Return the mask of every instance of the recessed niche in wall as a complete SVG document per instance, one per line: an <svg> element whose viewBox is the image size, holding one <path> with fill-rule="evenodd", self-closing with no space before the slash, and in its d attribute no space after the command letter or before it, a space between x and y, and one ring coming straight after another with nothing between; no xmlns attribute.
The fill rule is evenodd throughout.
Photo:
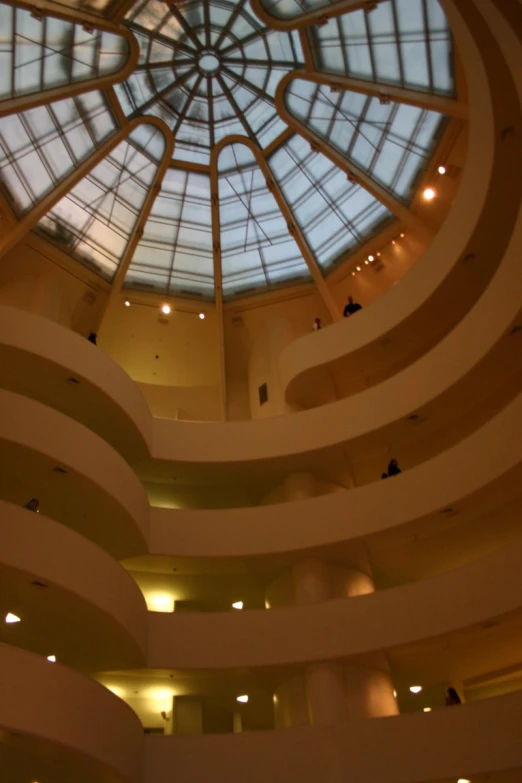
<svg viewBox="0 0 522 783"><path fill-rule="evenodd" d="M263 383L263 384L259 386L258 390L259 398L259 404L261 405L265 404L268 400L268 388L267 383Z"/></svg>

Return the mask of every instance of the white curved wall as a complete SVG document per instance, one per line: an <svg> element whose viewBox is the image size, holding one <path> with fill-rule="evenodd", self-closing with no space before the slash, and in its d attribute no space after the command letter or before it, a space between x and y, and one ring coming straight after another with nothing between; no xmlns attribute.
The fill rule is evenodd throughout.
<svg viewBox="0 0 522 783"><path fill-rule="evenodd" d="M76 613L86 604L105 621L110 620L114 626L115 634L111 639L112 645L119 634L123 637L120 651L112 649L106 651L109 660L120 659L120 666L143 664L147 641L147 608L142 594L135 582L124 568L103 550L79 534L44 516L0 501L0 569L8 569L18 574L25 574L27 579L40 581L53 591L46 597L52 605L60 592L60 600L66 602L68 611ZM84 646L89 647L89 628L85 628Z"/></svg>
<svg viewBox="0 0 522 783"><path fill-rule="evenodd" d="M224 613L151 614L149 620L149 646L148 663L151 668L174 668L219 669L282 665L327 660L385 650L454 632L522 609L522 537L508 546L465 566L428 579L354 598L338 599L312 604L278 608L268 611L248 611Z"/></svg>
<svg viewBox="0 0 522 783"><path fill-rule="evenodd" d="M57 753L62 746L111 768L116 780L138 783L141 779L143 732L140 722L130 708L114 695L94 681L59 664L50 664L44 658L8 645L0 645L0 726L3 730L33 737L51 743Z"/></svg>
<svg viewBox="0 0 522 783"><path fill-rule="evenodd" d="M173 767L181 780L192 781L212 780L221 783L267 783L286 783L290 781L340 783L350 780L365 783L426 783L437 779L454 780L522 766L522 744L520 740L520 726L522 722L522 692L460 707L398 717L356 721L323 728L298 728L283 732L254 732L238 735L191 737L145 738L145 783L171 783Z"/></svg>
<svg viewBox="0 0 522 783"><path fill-rule="evenodd" d="M151 509L150 521L149 552L160 555L213 557L222 556L239 557L296 551L371 535L435 513L462 500L480 494L484 500L490 492L500 502L519 492L522 451L522 394L513 402L477 431L454 447L393 479L303 501L245 509L189 510Z"/></svg>
<svg viewBox="0 0 522 783"><path fill-rule="evenodd" d="M10 452L21 462L24 451L31 455L33 476L41 482L41 476L55 466L64 467L70 474L63 479L71 484L78 481L78 503L76 509L68 507L72 523L90 537L123 557L143 551L147 534L148 514L148 501L144 490L135 473L117 452L106 442L82 425L60 413L35 401L4 390L0 390L0 438L7 466ZM98 514L103 520L103 514L111 520L102 526L99 518L82 519L84 497L87 490L92 498L98 496ZM29 458L27 460L26 484L30 485ZM65 485L63 489L64 494L71 490ZM34 493L26 487L30 498Z"/></svg>

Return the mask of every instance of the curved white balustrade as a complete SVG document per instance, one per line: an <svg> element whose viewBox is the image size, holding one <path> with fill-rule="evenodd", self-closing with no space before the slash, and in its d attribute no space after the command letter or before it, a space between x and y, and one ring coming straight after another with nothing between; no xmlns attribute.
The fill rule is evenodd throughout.
<svg viewBox="0 0 522 783"><path fill-rule="evenodd" d="M60 662L85 670L92 670L134 667L144 665L147 642L147 609L142 593L126 570L109 555L86 538L43 515L0 501L0 579L2 606L22 618L22 622L14 625L0 624L0 640L46 654L54 654Z"/></svg>
<svg viewBox="0 0 522 783"><path fill-rule="evenodd" d="M522 692L450 709L395 717L356 721L323 728L300 728L284 731L246 733L241 735L179 736L164 738L146 737L144 783L171 783L173 766L181 780L196 781L209 779L223 783L256 783L298 781L302 783L344 783L348 780L382 783L427 783L436 780L447 781L487 774L495 770L506 770L522 767L522 743L520 739L520 726L522 722Z"/></svg>
<svg viewBox="0 0 522 783"><path fill-rule="evenodd" d="M520 494L522 465L522 394L496 416L467 438L441 454L392 479L310 499L277 505L248 508L205 510L207 509L178 510L151 508L149 550L152 554L195 557L244 557L297 551L370 536L416 520L421 521L449 506L456 506L465 499L468 509L475 503L478 508L491 501L501 502Z"/></svg>
<svg viewBox="0 0 522 783"><path fill-rule="evenodd" d="M72 417L106 440L127 459L132 460L146 456L151 427L150 411L140 391L118 364L82 336L50 320L3 304L0 308L0 384L3 388L31 397Z"/></svg>
<svg viewBox="0 0 522 783"><path fill-rule="evenodd" d="M29 398L0 389L0 455L2 463L3 498L23 504L32 497L40 498L42 512L82 533L119 558L127 557L145 551L148 517L148 501L144 489L128 463L105 441L82 425L59 412Z"/></svg>
<svg viewBox="0 0 522 783"><path fill-rule="evenodd" d="M452 633L522 609L522 536L515 541L487 556L459 568L428 579L353 598L336 599L308 605L282 607L277 609L239 612L150 614L148 667L160 669L221 669L272 666L336 659L385 650Z"/></svg>
<svg viewBox="0 0 522 783"><path fill-rule="evenodd" d="M127 705L98 683L58 663L52 664L42 657L8 645L0 645L0 731L18 735L21 741L25 738L49 745L56 756L62 749L77 755L79 767L85 758L105 769L104 780L138 783L142 780L141 770L143 738L143 730L137 717Z"/></svg>

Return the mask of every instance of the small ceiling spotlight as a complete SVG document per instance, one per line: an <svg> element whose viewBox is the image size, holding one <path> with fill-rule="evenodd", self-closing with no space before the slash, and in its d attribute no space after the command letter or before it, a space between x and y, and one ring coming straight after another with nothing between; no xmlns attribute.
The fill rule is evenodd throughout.
<svg viewBox="0 0 522 783"><path fill-rule="evenodd" d="M405 237L405 233L400 233L400 237L403 238Z"/></svg>
<svg viewBox="0 0 522 783"><path fill-rule="evenodd" d="M423 192L423 198L428 201L429 201L433 200L436 194L434 189L432 188L426 188Z"/></svg>
<svg viewBox="0 0 522 783"><path fill-rule="evenodd" d="M129 300L125 300L124 304L125 304L126 307L130 307L130 302Z"/></svg>
<svg viewBox="0 0 522 783"><path fill-rule="evenodd" d="M351 272L352 276L355 276L356 272L354 271Z"/></svg>
<svg viewBox="0 0 522 783"><path fill-rule="evenodd" d="M431 712L432 708L430 707L424 707L423 710L423 712Z"/></svg>
<svg viewBox="0 0 522 783"><path fill-rule="evenodd" d="M422 690L422 686L418 685L414 685L409 687L409 689L411 693L416 694L420 693Z"/></svg>
<svg viewBox="0 0 522 783"><path fill-rule="evenodd" d="M446 169L445 166L441 165L437 168L439 174L443 175L446 173Z"/></svg>
<svg viewBox="0 0 522 783"><path fill-rule="evenodd" d="M171 308L168 304L164 304L161 308L161 312L165 315L166 315L170 314L171 310Z"/></svg>
<svg viewBox="0 0 522 783"><path fill-rule="evenodd" d="M370 263L368 259L365 259L364 262L365 265L368 265Z"/></svg>
<svg viewBox="0 0 522 783"><path fill-rule="evenodd" d="M391 244L394 245L396 244L396 240L392 240Z"/></svg>
<svg viewBox="0 0 522 783"><path fill-rule="evenodd" d="M356 269L359 273L361 271L361 267L359 265L358 267L357 265Z"/></svg>
<svg viewBox="0 0 522 783"><path fill-rule="evenodd" d="M14 624L20 622L21 622L21 618L14 614L10 612L8 612L5 616L5 623L10 624Z"/></svg>
<svg viewBox="0 0 522 783"><path fill-rule="evenodd" d="M469 779L459 778L457 782L458 783L471 783L471 781Z"/></svg>
<svg viewBox="0 0 522 783"><path fill-rule="evenodd" d="M47 661L54 663L57 661L55 660L57 660L55 655L48 655L47 657Z"/></svg>
<svg viewBox="0 0 522 783"><path fill-rule="evenodd" d="M232 604L232 608L238 610L244 609L243 608L243 604L244 605L242 601L237 601Z"/></svg>
<svg viewBox="0 0 522 783"><path fill-rule="evenodd" d="M244 694L236 697L236 701L242 703L248 703L249 699L248 695Z"/></svg>
<svg viewBox="0 0 522 783"><path fill-rule="evenodd" d="M200 320L204 320L205 318L205 313L201 313L203 312L199 313L199 316L198 316Z"/></svg>
<svg viewBox="0 0 522 783"><path fill-rule="evenodd" d="M374 256L373 255L369 255L368 257L368 261L371 262L375 261L374 260Z"/></svg>

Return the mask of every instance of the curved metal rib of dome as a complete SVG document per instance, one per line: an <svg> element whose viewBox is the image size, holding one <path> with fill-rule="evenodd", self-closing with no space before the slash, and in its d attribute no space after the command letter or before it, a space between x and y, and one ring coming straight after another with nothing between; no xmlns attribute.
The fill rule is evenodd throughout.
<svg viewBox="0 0 522 783"><path fill-rule="evenodd" d="M450 29L437 0L380 0L373 9L359 3L238 0L184 0L174 3L140 0L112 5L101 0L80 6L74 0L65 4L46 2L36 14L28 14L26 2L15 2L4 12L10 41L5 58L4 101L0 101L0 195L14 222L0 242L1 255L34 230L44 231L54 244L112 283L111 298L123 287L160 293L215 298L219 307L225 299L313 279L334 320L339 316L324 276L395 218L421 234L428 230L409 206L415 183L429 162L448 114L464 120L468 107L454 98ZM125 67L117 42L126 38L139 48L138 64L127 74L134 52ZM12 90L22 91L28 110L13 115ZM224 161L241 149L252 161ZM223 150L213 181L217 147ZM99 20L98 28L86 25L86 19ZM36 82L45 92L34 98ZM251 153L236 146L243 139Z"/></svg>

